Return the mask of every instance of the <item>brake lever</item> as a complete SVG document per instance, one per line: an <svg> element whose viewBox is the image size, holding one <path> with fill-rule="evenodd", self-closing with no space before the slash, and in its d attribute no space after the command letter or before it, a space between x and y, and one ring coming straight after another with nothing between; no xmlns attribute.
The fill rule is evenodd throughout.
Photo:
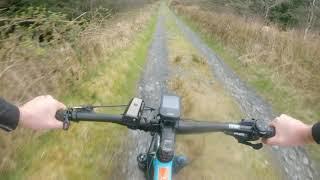
<svg viewBox="0 0 320 180"><path fill-rule="evenodd" d="M61 109L60 109L56 112L55 117L57 120L62 121L63 125L63 130L68 130L70 126L70 123L69 116L71 116L71 112L72 110L68 108L67 110Z"/></svg>
<svg viewBox="0 0 320 180"><path fill-rule="evenodd" d="M58 120L63 122L63 130L68 130L70 126L70 120L68 119L72 118L72 112L93 112L94 108L94 106L88 105L83 105L85 106L72 107L65 109L67 110L62 109L58 110L55 115L55 118Z"/></svg>
<svg viewBox="0 0 320 180"><path fill-rule="evenodd" d="M238 141L239 143L250 146L254 149L257 150L261 149L263 146L263 144L261 143L257 143L255 144L247 141L243 141L242 143L242 141Z"/></svg>
<svg viewBox="0 0 320 180"><path fill-rule="evenodd" d="M262 148L264 144L260 143L256 143L256 144L249 142L251 141L255 141L260 139L261 138L269 138L274 136L275 135L275 131L274 128L268 126L268 124L264 121L263 120L249 119L246 120L244 119L243 118L239 124L241 125L248 126L252 127L251 132L246 133L242 132L225 132L225 134L233 136L234 138L238 140L239 143L250 146L254 149L257 150Z"/></svg>
<svg viewBox="0 0 320 180"><path fill-rule="evenodd" d="M256 136L252 137L253 136L249 136L247 133L233 132L225 132L225 134L229 135L234 137L238 142L239 143L250 146L251 147L256 150L262 149L263 145L262 143L257 143L255 144L248 141L254 141L260 139Z"/></svg>

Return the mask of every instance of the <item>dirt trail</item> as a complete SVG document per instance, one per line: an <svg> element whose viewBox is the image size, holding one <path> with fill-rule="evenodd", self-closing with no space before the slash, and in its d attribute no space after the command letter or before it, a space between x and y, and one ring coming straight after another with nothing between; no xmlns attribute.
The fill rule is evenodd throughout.
<svg viewBox="0 0 320 180"><path fill-rule="evenodd" d="M143 76L139 84L138 94L145 101L148 106L155 107L159 107L161 94L162 94L167 92L166 85L166 81L168 73L167 68L167 56L166 35L163 16L160 14L157 21L156 29L152 43L149 52L148 59ZM147 133L139 131L131 131L130 129L129 135L130 139L129 142L135 142L133 143L129 143L129 149L131 149L129 152L127 167L124 167L123 172L126 173L126 179L135 180L139 180L144 179L144 175L138 168L136 158L137 155L142 152L146 152L148 145L150 141L150 135Z"/></svg>
<svg viewBox="0 0 320 180"><path fill-rule="evenodd" d="M200 112L206 106L196 106L199 101L221 100L215 108L222 107L232 108L224 111L226 116L213 115L216 118L220 119L236 118L240 116L233 104L233 98L239 103L236 104L245 115L243 116L267 119L271 119L274 115L270 106L265 102L241 80L238 77L228 66L223 63L206 44L201 41L199 37L176 17L172 14L170 15L165 11L166 7L162 6L159 14L158 21L152 44L149 50L148 61L146 65L144 74L138 86L138 93L146 102L150 106L158 107L161 94L168 92L167 85L183 97L190 100L183 103L192 105L184 110L185 114L193 116L201 115L202 118L211 118L213 114ZM253 152L245 149L233 140L229 139L224 136L210 135L200 138L186 137L177 139L183 141L177 148L177 152L189 153L194 155L192 158L199 156L199 160L191 165L189 169L183 170L177 178L182 179L196 178L200 176L191 176L192 170L199 171L196 175L205 174L199 178L212 179L216 178L223 179L230 179L234 178L247 179L280 179L277 175L268 176L267 174L272 172L270 165L264 156L259 151ZM274 147L271 150L277 161L288 179L317 179L317 175L303 148L284 148ZM186 61L181 63L173 62L168 49L168 29L166 29L167 17L176 23L178 28L189 42L197 51L201 57L199 62ZM136 159L137 154L146 150L149 139L147 133L135 131L130 131L126 150L123 150L124 160L129 162L121 168L121 178L139 180L144 179L143 174L138 170ZM186 95L180 86L187 86L187 89L194 89L194 92ZM220 146L224 148L217 149L212 145L212 141L216 142L221 141ZM208 68L202 65L200 69L196 66L202 61L203 56ZM229 172L223 167L231 167L238 170L233 173ZM187 85L184 82L190 80L197 85L193 87ZM214 166L209 163L211 159L218 162L225 162ZM222 84L221 88L213 86L212 84ZM196 90L199 86L204 88L201 92ZM211 157L210 153L220 154L221 155ZM242 160L247 158L252 160L248 163ZM195 145L199 146L200 151L193 147ZM177 76L185 76L182 78L174 78ZM228 93L232 95L229 99ZM171 63L167 61L171 58ZM198 77L206 76L202 79ZM223 176L218 176L222 174L226 174ZM211 144L207 147L207 143ZM249 177L253 174L252 178Z"/></svg>
<svg viewBox="0 0 320 180"><path fill-rule="evenodd" d="M216 78L212 72L207 60L193 45L189 40L185 38L181 31L177 26L175 20L170 14L167 8L166 15L166 22L168 43L170 78L168 86L182 98L183 117L188 118L212 121L228 122L233 121L239 122L240 119L245 116L241 111L233 97L226 91L221 83ZM221 133L206 133L208 134L177 136L177 142L176 153L186 155L192 163L183 169L175 178L183 180L188 179L236 179L241 180L272 179L280 179L280 173L276 167L269 165L271 164L269 155L263 150L257 151L247 146L238 143L234 138Z"/></svg>
<svg viewBox="0 0 320 180"><path fill-rule="evenodd" d="M226 90L230 92L237 101L242 111L249 117L253 117L268 120L272 119L275 115L272 110L271 106L260 97L241 80L212 50L200 39L198 35L194 32L175 16L171 15L174 17L177 24L179 28L183 33L186 38L192 43L194 47L198 49L204 57L209 60L208 62L211 67L212 71L217 79L223 84ZM319 174L315 170L314 164L310 160L307 155L305 150L301 147L291 148L280 148L276 146L270 149L275 157L276 162L280 164L280 166L288 179L319 179Z"/></svg>

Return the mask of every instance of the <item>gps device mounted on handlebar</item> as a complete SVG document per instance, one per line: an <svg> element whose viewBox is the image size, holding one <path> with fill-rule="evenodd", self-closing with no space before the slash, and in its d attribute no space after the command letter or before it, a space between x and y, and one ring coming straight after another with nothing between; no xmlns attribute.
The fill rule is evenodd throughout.
<svg viewBox="0 0 320 180"><path fill-rule="evenodd" d="M181 109L180 99L178 96L170 95L163 95L161 101L159 112L160 118L163 119L165 125L171 126L174 127L176 123L180 118L181 112L180 108Z"/></svg>
<svg viewBox="0 0 320 180"><path fill-rule="evenodd" d="M178 96L170 95L163 95L161 101L159 112L160 120L163 124L163 127L161 131L161 136L160 145L157 152L157 157L160 162L169 162L173 159L174 155L175 143L175 128L176 124L180 119L181 112L180 111L180 99Z"/></svg>

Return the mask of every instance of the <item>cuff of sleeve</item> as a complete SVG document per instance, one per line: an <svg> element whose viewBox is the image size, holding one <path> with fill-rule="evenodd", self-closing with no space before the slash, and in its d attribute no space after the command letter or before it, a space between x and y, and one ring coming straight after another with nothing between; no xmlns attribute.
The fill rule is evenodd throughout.
<svg viewBox="0 0 320 180"><path fill-rule="evenodd" d="M315 123L312 127L312 136L314 140L317 144L320 144L320 122Z"/></svg>
<svg viewBox="0 0 320 180"><path fill-rule="evenodd" d="M20 117L20 112L18 107L14 105L8 103L6 108L5 109L3 113L2 111L2 115L1 119L3 119L3 120L0 125L0 129L1 128L7 131L11 131L15 129L18 125Z"/></svg>

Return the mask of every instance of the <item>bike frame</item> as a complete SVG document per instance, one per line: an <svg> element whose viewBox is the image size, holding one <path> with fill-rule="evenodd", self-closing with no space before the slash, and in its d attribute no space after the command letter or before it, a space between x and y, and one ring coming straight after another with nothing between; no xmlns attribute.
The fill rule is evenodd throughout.
<svg viewBox="0 0 320 180"><path fill-rule="evenodd" d="M168 162L161 162L157 157L157 153L156 153L160 145L160 141L161 136L157 133L156 133L152 135L153 137L149 147L149 149L147 153L147 156L151 156L151 157L148 163L147 161L147 166L150 166L151 164L150 170L148 167L146 170L146 176L147 180L172 180L173 172L173 160L172 160Z"/></svg>
<svg viewBox="0 0 320 180"><path fill-rule="evenodd" d="M152 161L153 165L153 167L154 175L153 180L171 180L172 178L172 167L173 163L172 159L170 162L163 163L158 160L156 156Z"/></svg>

